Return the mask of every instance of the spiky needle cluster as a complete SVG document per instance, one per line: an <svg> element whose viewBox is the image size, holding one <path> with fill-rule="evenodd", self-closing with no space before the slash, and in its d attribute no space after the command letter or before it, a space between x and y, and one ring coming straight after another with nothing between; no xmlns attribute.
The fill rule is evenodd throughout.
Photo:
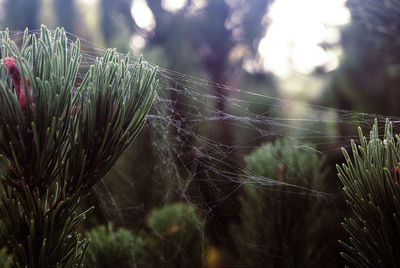
<svg viewBox="0 0 400 268"><path fill-rule="evenodd" d="M392 124L387 120L382 138L376 121L368 139L363 134L359 128L360 145L352 141L352 157L343 149L346 162L341 166L337 166L339 177L344 186L344 190L348 198L348 203L354 212L354 216L345 220L343 225L350 237L350 241L346 243L341 241L346 250L341 253L352 267L400 267L400 261L398 254L400 250L400 204L399 200L400 192L399 178L400 154L400 139L399 135L393 136Z"/></svg>
<svg viewBox="0 0 400 268"><path fill-rule="evenodd" d="M7 30L0 33L0 37L2 65L0 70L0 153L3 161L0 188L0 246L5 246L13 258L14 266L45 267L76 267L80 265L86 244L76 233L76 228L85 217L85 213L77 214L76 210L82 196L109 171L118 158L136 136L145 122L145 118L153 102L157 85L155 79L156 71L145 66L141 59L131 66L128 57L122 59L114 50L107 50L103 58L98 58L80 82L77 77L81 59L79 39L74 42L69 41L63 29L56 29L53 34L43 25L39 36L31 35L26 29L20 48L11 40Z"/></svg>

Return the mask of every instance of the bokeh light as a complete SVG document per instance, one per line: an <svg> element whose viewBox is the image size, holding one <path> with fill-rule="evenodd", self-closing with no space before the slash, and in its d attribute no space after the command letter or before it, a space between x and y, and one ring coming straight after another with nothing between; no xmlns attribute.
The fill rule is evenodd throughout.
<svg viewBox="0 0 400 268"><path fill-rule="evenodd" d="M156 25L155 26L155 21L154 16L152 12L148 6L146 1L144 0L136 0L132 2L131 11L132 16L139 27L148 31L150 31L154 29Z"/></svg>
<svg viewBox="0 0 400 268"><path fill-rule="evenodd" d="M268 21L270 25L265 36L261 41L259 47L259 52L263 60L263 64L265 69L283 77L287 76L293 70L305 74L311 73L316 67L323 66L328 71L335 69L338 65L338 55L333 57L331 52L325 50L320 46L323 42L332 44L338 42L340 35L337 26L344 25L350 21L350 16L349 12L345 6L345 0L305 0L301 1L291 0L277 0L271 7L267 17Z"/></svg>

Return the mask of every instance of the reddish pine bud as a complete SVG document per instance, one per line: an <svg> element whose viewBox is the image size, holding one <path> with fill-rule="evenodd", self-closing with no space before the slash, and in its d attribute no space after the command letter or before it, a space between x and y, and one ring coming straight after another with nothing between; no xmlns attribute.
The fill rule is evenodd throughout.
<svg viewBox="0 0 400 268"><path fill-rule="evenodd" d="M8 57L4 59L4 64L7 71L10 76L11 76L14 87L15 93L16 91L18 101L21 107L23 112L25 112L26 108L26 99L24 87L18 68L14 59ZM29 102L31 105L33 102L32 94L30 84L28 79L25 75L26 84L28 88L27 87Z"/></svg>
<svg viewBox="0 0 400 268"><path fill-rule="evenodd" d="M16 92L18 100L20 97L20 84L21 80L19 71L17 67L14 59L7 57L6 59L5 57L4 64L6 69L8 73L11 77L13 82L14 88L14 89Z"/></svg>
<svg viewBox="0 0 400 268"><path fill-rule="evenodd" d="M400 174L399 167L395 166L395 167L391 169L390 174L391 172L391 177L393 182L399 184L400 182Z"/></svg>

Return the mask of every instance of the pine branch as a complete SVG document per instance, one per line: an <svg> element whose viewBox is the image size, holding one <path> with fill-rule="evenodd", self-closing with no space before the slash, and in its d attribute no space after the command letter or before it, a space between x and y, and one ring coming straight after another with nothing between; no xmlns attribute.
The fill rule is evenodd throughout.
<svg viewBox="0 0 400 268"><path fill-rule="evenodd" d="M140 57L134 66L129 64L129 56L123 59L113 50L107 50L104 57L98 59L84 77L82 82L77 87L77 77L81 59L79 39L74 42L68 40L63 29L57 28L52 35L46 27L42 26L40 36L32 35L26 29L22 42L19 47L9 38L8 30L0 33L2 64L0 68L0 169L0 247L6 247L12 258L13 267L80 267L88 243L77 234L76 229L86 216L87 211L77 214L77 209L82 199L94 184L99 181L114 164L122 153L137 135L143 125L156 93L157 83L155 79L156 69L147 68Z"/></svg>
<svg viewBox="0 0 400 268"><path fill-rule="evenodd" d="M378 124L375 122L368 141L359 128L360 146L353 141L351 142L352 150L352 158L346 150L342 149L346 162L341 166L337 165L338 175L344 186L343 189L348 198L348 203L354 213L354 217L345 220L342 224L350 237L350 242L339 241L347 250L341 254L353 267L400 267L400 262L397 255L400 250L400 205L398 197L400 196L400 187L399 183L400 177L399 169L400 163L400 139L398 135L393 136L392 125L387 119L385 126L383 140L380 138Z"/></svg>

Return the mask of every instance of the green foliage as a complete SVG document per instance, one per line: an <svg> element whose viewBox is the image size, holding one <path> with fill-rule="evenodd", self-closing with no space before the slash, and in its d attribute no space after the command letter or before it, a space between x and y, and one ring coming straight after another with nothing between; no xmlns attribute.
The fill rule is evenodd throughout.
<svg viewBox="0 0 400 268"><path fill-rule="evenodd" d="M156 71L146 67L140 57L134 65L129 64L129 56L123 59L113 50L107 50L103 58L98 58L79 84L76 80L81 59L79 41L69 42L63 29L58 29L52 34L42 25L40 36L30 35L26 29L20 48L10 39L8 31L0 32L1 52L3 63L0 69L0 154L6 165L1 163L0 200L0 246L8 248L13 257L13 264L17 267L79 267L87 245L86 240L81 240L75 229L84 220L86 212L77 213L77 209L82 199L94 184L100 180L137 135L143 125L154 98L157 85L155 79Z"/></svg>
<svg viewBox="0 0 400 268"><path fill-rule="evenodd" d="M175 203L177 204L170 205L160 209L154 209L150 214L148 220L148 224L152 231L155 235L161 238L168 236L170 234L174 234L173 239L180 241L184 240L191 241L196 232L202 224L202 222L196 213L196 209L194 206L188 205L181 203Z"/></svg>
<svg viewBox="0 0 400 268"><path fill-rule="evenodd" d="M22 185L24 192L10 187L2 181L0 187L0 241L2 246L6 245L12 252L13 260L13 264L17 267L46 267L51 264L52 267L76 267L80 265L87 246L87 240L80 240L80 235L76 232L76 228L85 218L86 212L80 213L76 213L77 207L81 204L81 199L77 193L67 198L63 192L63 196L51 195L47 192L44 197L41 198L37 187L34 192L28 185ZM55 193L59 193L56 189Z"/></svg>
<svg viewBox="0 0 400 268"><path fill-rule="evenodd" d="M121 228L115 231L111 223L107 226L100 226L92 230L86 234L87 238L90 240L90 244L88 252L85 262L88 267L108 268L109 267L133 267L134 264L133 259L133 250L135 245L133 236L131 232L125 229Z"/></svg>
<svg viewBox="0 0 400 268"><path fill-rule="evenodd" d="M0 104L7 109L1 109L1 130L0 148L2 153L10 162L13 172L10 174L17 178L29 178L28 184L37 186L45 190L57 176L62 186L67 185L67 191L72 192L81 188L88 188L96 183L112 166L120 155L137 135L144 123L145 117L151 106L157 86L154 82L156 72L148 68L139 60L133 65L129 65L129 56L121 60L114 50L107 50L103 58L99 58L86 74L78 88L73 92L81 57L79 53L79 40L69 45L63 30L57 29L53 38L44 26L39 39L25 32L21 50L9 39L7 30L1 34L2 49L1 54L5 57L10 56L14 58L22 76L28 78L33 97L32 103L26 102L26 109L20 106L15 96L11 81L3 67L0 71ZM27 86L24 95L28 95Z"/></svg>
<svg viewBox="0 0 400 268"><path fill-rule="evenodd" d="M354 213L353 218L345 219L343 226L350 237L350 242L340 242L347 250L341 254L352 267L400 267L400 261L398 254L400 247L400 203L398 198L400 194L400 188L399 184L400 176L398 169L400 165L400 139L399 135L393 136L392 124L387 120L382 139L379 133L378 122L374 124L368 141L359 128L360 143L357 147L355 142L351 141L352 153L352 158L344 148L343 151L346 161L342 166L337 166L339 177L344 186L343 190L348 198L348 203Z"/></svg>
<svg viewBox="0 0 400 268"><path fill-rule="evenodd" d="M315 267L322 263L323 255L326 248L326 240L320 236L323 218L321 210L321 204L317 201L318 194L305 189L320 190L327 174L324 168L325 160L310 147L303 146L297 147L291 142L284 140L279 140L274 143L266 143L245 158L246 164L250 171L250 179L253 175L265 177L265 181L260 181L253 183L248 179L244 185L244 195L239 199L242 207L240 214L241 227L235 226L231 230L237 244L238 256L235 262L247 267Z"/></svg>
<svg viewBox="0 0 400 268"><path fill-rule="evenodd" d="M111 223L107 228L103 226L98 227L87 233L87 238L91 241L85 264L90 267L132 267L135 265L138 267L203 267L203 239L202 230L204 223L193 205L177 203L162 208L152 210L148 218L148 229L142 232L141 236L134 237L130 231L121 228L114 232Z"/></svg>
<svg viewBox="0 0 400 268"><path fill-rule="evenodd" d="M203 249L204 239L202 234L202 230L204 223L198 214L195 207L191 205L180 203L176 203L160 209L156 209L151 212L148 221L149 231L135 240L135 261L139 267L203 267Z"/></svg>

